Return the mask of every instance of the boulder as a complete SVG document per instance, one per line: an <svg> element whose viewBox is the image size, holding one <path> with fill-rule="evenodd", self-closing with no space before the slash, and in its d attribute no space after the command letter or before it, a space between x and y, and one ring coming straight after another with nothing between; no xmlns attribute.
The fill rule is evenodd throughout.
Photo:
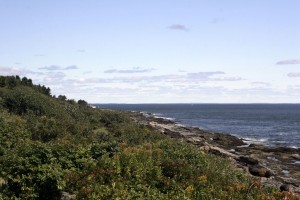
<svg viewBox="0 0 300 200"><path fill-rule="evenodd" d="M244 163L248 165L258 165L259 161L258 163L258 160L250 157L245 156L241 156L236 160L243 163Z"/></svg>
<svg viewBox="0 0 300 200"><path fill-rule="evenodd" d="M235 159L237 159L237 155L234 154L229 152L230 151L227 151L224 149L214 146L210 146L209 149L209 151L207 152L223 157L227 157Z"/></svg>
<svg viewBox="0 0 300 200"><path fill-rule="evenodd" d="M58 199L63 200L71 200L76 198L76 195L73 194L72 196L70 193L66 192L61 192L60 198Z"/></svg>
<svg viewBox="0 0 300 200"><path fill-rule="evenodd" d="M263 167L259 166L250 166L248 169L251 175L260 177L264 177L269 178L274 175L271 171Z"/></svg>
<svg viewBox="0 0 300 200"><path fill-rule="evenodd" d="M235 147L243 145L247 144L243 142L244 141L234 136L226 134L220 133L214 133L213 137L213 141L219 145L223 146L224 147Z"/></svg>
<svg viewBox="0 0 300 200"><path fill-rule="evenodd" d="M291 190L292 190L290 185L288 184L282 184L280 187L280 191L284 192L282 191L291 192Z"/></svg>
<svg viewBox="0 0 300 200"><path fill-rule="evenodd" d="M165 128L163 132L163 134L170 136L172 138L183 138L185 137L178 132L172 131L168 129Z"/></svg>

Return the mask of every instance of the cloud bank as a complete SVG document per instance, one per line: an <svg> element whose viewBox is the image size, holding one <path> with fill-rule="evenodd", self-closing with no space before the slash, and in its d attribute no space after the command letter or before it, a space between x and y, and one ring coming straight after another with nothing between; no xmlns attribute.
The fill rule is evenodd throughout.
<svg viewBox="0 0 300 200"><path fill-rule="evenodd" d="M60 66L56 65L51 65L49 66L41 67L38 69L43 70L53 71L64 70L69 70L80 69L75 65L73 65L65 67Z"/></svg>
<svg viewBox="0 0 300 200"><path fill-rule="evenodd" d="M32 78L35 84L42 84L50 87L53 95L63 94L72 99L85 99L89 102L108 103L168 103L208 102L212 103L221 102L235 103L234 102L288 102L295 102L300 94L300 87L280 88L274 88L269 82L252 82L241 77L231 76L223 71L207 71L185 72L170 74L166 73L156 75L156 73L146 74L155 69L149 68L115 69L107 70L106 72L95 75L94 73L86 74L75 71L63 71L68 70L77 69L77 66L70 66L64 67L53 65L42 68L46 71L33 71L29 69L16 67L0 67L1 75L17 75L26 76ZM287 76L293 78L300 77L300 72L287 73ZM107 73L110 73L109 77Z"/></svg>
<svg viewBox="0 0 300 200"><path fill-rule="evenodd" d="M134 73L144 73L151 72L155 70L154 68L148 68L144 69L139 67L136 67L132 69L124 70L112 69L104 71L104 73L123 73L127 74Z"/></svg>

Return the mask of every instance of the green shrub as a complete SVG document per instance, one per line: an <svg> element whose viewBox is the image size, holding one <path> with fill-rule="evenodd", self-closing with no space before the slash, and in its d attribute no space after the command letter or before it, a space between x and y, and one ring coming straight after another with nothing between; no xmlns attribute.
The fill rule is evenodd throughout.
<svg viewBox="0 0 300 200"><path fill-rule="evenodd" d="M21 143L18 147L1 157L0 161L0 165L2 170L2 175L7 182L5 186L4 191L12 198L28 199L28 198L51 199L55 199L59 194L60 189L64 186L63 175L63 171L52 154L51 149L43 144L35 143Z"/></svg>
<svg viewBox="0 0 300 200"><path fill-rule="evenodd" d="M38 115L42 115L46 113L46 106L52 106L50 105L45 105L45 96L38 94L34 94L32 90L33 89L27 88L22 86L22 87L15 88L6 92L3 97L3 101L4 107L6 107L9 111L20 115L21 114L26 114L29 110L34 112L34 113Z"/></svg>

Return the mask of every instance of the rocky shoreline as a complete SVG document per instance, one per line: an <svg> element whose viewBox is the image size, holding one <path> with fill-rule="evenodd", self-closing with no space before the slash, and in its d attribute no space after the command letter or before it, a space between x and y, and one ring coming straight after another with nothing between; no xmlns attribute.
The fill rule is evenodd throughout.
<svg viewBox="0 0 300 200"><path fill-rule="evenodd" d="M230 159L239 168L252 175L260 178L263 184L277 187L278 188L283 191L288 191L300 194L300 148L280 147L273 147L256 144L248 144L243 140L231 135L220 133L207 131L192 127L187 127L177 124L173 121L162 118L158 118L150 114L131 112L130 115L137 123L153 127L157 129L161 133L171 137L180 139L197 146L207 152Z"/></svg>

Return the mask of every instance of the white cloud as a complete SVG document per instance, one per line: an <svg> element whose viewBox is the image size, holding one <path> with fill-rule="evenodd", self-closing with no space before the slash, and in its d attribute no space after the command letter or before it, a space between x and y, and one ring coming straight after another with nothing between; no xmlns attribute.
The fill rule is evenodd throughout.
<svg viewBox="0 0 300 200"><path fill-rule="evenodd" d="M60 66L56 65L51 65L49 66L41 67L38 69L43 70L53 71L64 70L72 70L77 69L79 68L75 65L73 65L65 67Z"/></svg>
<svg viewBox="0 0 300 200"><path fill-rule="evenodd" d="M219 77L217 78L213 78L209 80L212 81L238 81L245 80L240 77Z"/></svg>
<svg viewBox="0 0 300 200"><path fill-rule="evenodd" d="M220 71L217 71L213 72L205 72L189 73L187 74L187 78L190 79L195 79L199 80L197 79L204 80L209 80L211 76L216 75L225 74L225 73Z"/></svg>
<svg viewBox="0 0 300 200"><path fill-rule="evenodd" d="M269 86L272 84L265 82L255 81L257 82L251 82L252 85L259 86Z"/></svg>
<svg viewBox="0 0 300 200"><path fill-rule="evenodd" d="M280 65L285 65L296 64L300 64L300 59L291 59L289 60L285 60L279 61L275 64Z"/></svg>
<svg viewBox="0 0 300 200"><path fill-rule="evenodd" d="M57 70L61 70L61 67L60 66L52 65L50 66L40 67L39 69L52 71Z"/></svg>
<svg viewBox="0 0 300 200"><path fill-rule="evenodd" d="M36 72L35 72L31 70L25 68L13 67L3 67L5 66L1 67L0 65L0 75L6 76L13 75L17 75L24 76L30 74L36 74L40 75L44 73Z"/></svg>
<svg viewBox="0 0 300 200"><path fill-rule="evenodd" d="M61 84L66 85L67 80L64 80L64 79L66 76L67 75L62 72L50 72L46 73L42 81L43 84L46 85L59 85Z"/></svg>
<svg viewBox="0 0 300 200"><path fill-rule="evenodd" d="M224 22L224 18L222 18L216 17L212 19L208 22L214 24L218 24Z"/></svg>
<svg viewBox="0 0 300 200"><path fill-rule="evenodd" d="M185 25L179 24L174 24L167 27L167 28L171 30L183 31L187 31L185 32L189 31L189 27L188 29Z"/></svg>
<svg viewBox="0 0 300 200"><path fill-rule="evenodd" d="M298 73L288 73L288 77L295 78L300 77L300 72L296 72Z"/></svg>
<svg viewBox="0 0 300 200"><path fill-rule="evenodd" d="M176 84L181 83L188 84L202 82L218 82L239 81L244 80L240 77L235 77L225 76L225 72L216 71L214 72L207 72L187 73L178 75L176 74L170 74L151 76L150 75L146 76L119 76L110 78L102 77L95 77L83 79L68 79L68 81L73 82L79 84L105 84L112 83L133 84L139 84L143 83L148 84L158 84L156 83L162 84L169 83Z"/></svg>
<svg viewBox="0 0 300 200"><path fill-rule="evenodd" d="M77 69L79 68L75 65L73 65L63 68L63 70L70 70Z"/></svg>
<svg viewBox="0 0 300 200"><path fill-rule="evenodd" d="M132 69L120 70L116 69L112 69L104 71L104 73L125 73L123 74L129 73L127 74L134 73L144 73L151 72L155 70L154 68L144 68L136 67Z"/></svg>

